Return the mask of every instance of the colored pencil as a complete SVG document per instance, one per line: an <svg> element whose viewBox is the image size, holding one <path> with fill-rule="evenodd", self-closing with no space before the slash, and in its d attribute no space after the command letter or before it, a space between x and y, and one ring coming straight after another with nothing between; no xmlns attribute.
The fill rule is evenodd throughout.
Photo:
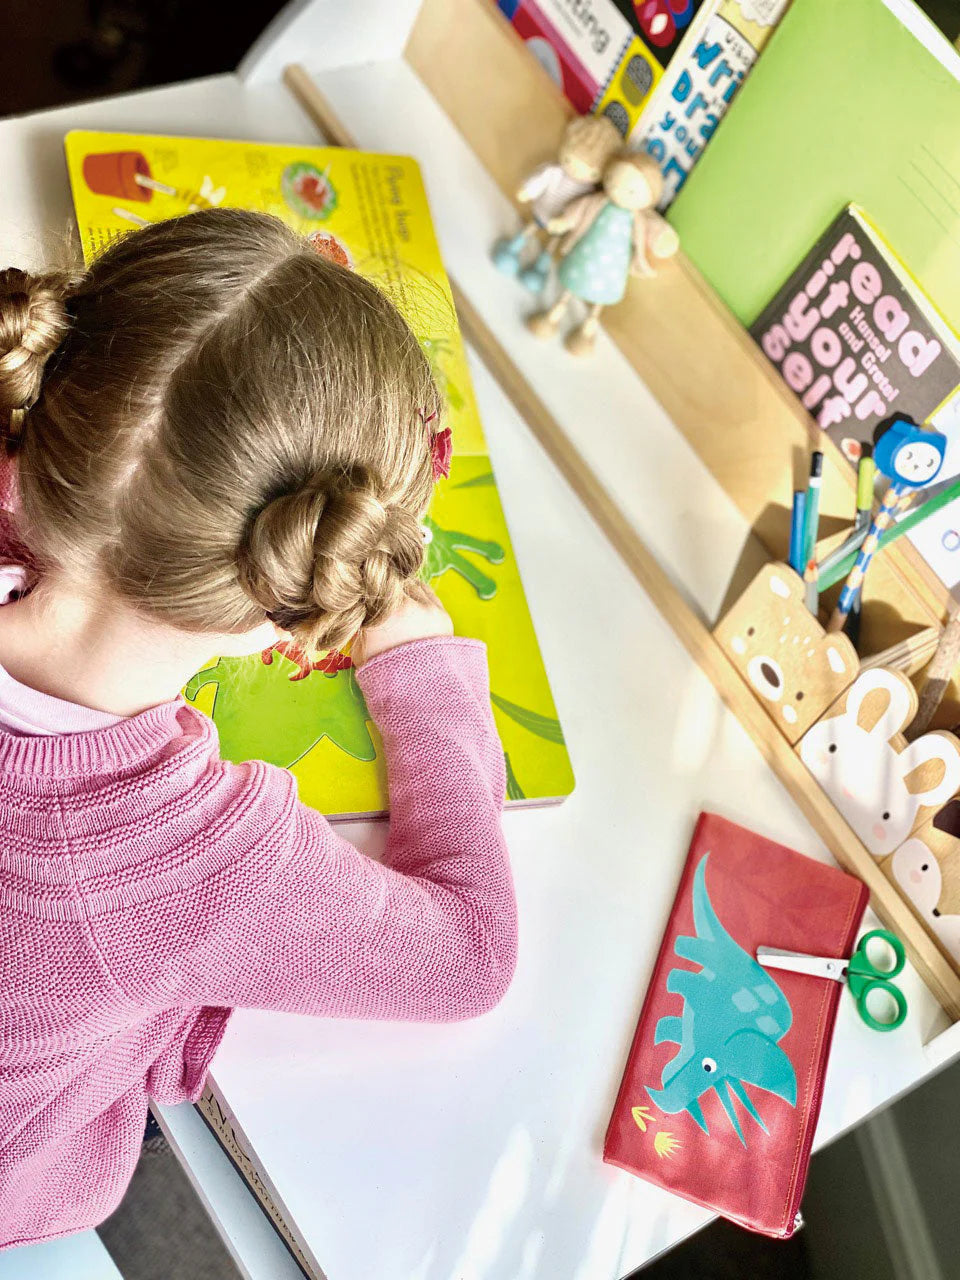
<svg viewBox="0 0 960 1280"><path fill-rule="evenodd" d="M866 538L870 523L868 518L867 524L859 528L855 527L839 546L819 563L819 590L824 591L841 578L847 576L854 563L856 555ZM845 566L841 572L839 566Z"/></svg>
<svg viewBox="0 0 960 1280"><path fill-rule="evenodd" d="M805 591L805 605L815 618L818 611L819 597L817 579L817 566L815 558L811 558L808 562L804 575Z"/></svg>
<svg viewBox="0 0 960 1280"><path fill-rule="evenodd" d="M795 490L793 496L790 537L789 564L800 575L803 571L803 553L804 519L806 496L805 490Z"/></svg>
<svg viewBox="0 0 960 1280"><path fill-rule="evenodd" d="M819 563L819 591L824 591L836 580L829 577L833 568L846 558L857 552L865 539L871 522L874 483L876 472L871 446L863 445L864 451L859 461L857 483L857 506L853 528L845 540ZM851 557L850 568L854 561Z"/></svg>
<svg viewBox="0 0 960 1280"><path fill-rule="evenodd" d="M862 588L863 582L879 543L880 536L893 522L896 511L911 501L915 490L906 490L896 482L891 482L847 580L841 591L836 607L828 625L827 631L836 632L842 630L856 598Z"/></svg>
<svg viewBox="0 0 960 1280"><path fill-rule="evenodd" d="M879 540L879 549L881 550L956 499L960 497L960 477L924 501L915 509L884 531ZM856 554L852 549L846 552L843 558L835 559L833 555L826 557L820 568L819 587L821 591L826 590L848 575L855 564Z"/></svg>

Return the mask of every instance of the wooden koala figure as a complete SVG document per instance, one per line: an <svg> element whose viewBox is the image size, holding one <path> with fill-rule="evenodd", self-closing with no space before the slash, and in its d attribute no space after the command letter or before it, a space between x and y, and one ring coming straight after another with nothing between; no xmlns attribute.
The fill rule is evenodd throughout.
<svg viewBox="0 0 960 1280"><path fill-rule="evenodd" d="M793 746L857 677L860 662L851 642L842 634L828 634L804 605L804 582L788 565L777 563L766 565L714 630L716 639L756 695L786 740Z"/></svg>
<svg viewBox="0 0 960 1280"><path fill-rule="evenodd" d="M908 744L902 732L916 714L917 694L911 682L899 672L878 668L865 670L817 723L804 735L797 749L803 762L870 853L879 858L892 854L960 788L960 741L950 733L933 730Z"/></svg>
<svg viewBox="0 0 960 1280"><path fill-rule="evenodd" d="M917 829L882 865L883 872L893 881L954 965L960 970L960 798L954 798Z"/></svg>

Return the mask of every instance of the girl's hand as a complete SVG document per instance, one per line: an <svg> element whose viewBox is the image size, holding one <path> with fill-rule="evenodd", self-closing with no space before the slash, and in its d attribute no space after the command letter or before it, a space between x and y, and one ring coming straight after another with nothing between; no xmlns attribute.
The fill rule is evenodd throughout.
<svg viewBox="0 0 960 1280"><path fill-rule="evenodd" d="M407 599L397 611L377 626L364 628L352 644L351 655L355 666L359 667L385 651L413 641L440 636L453 635L452 621L434 593L423 584L418 584L415 596Z"/></svg>

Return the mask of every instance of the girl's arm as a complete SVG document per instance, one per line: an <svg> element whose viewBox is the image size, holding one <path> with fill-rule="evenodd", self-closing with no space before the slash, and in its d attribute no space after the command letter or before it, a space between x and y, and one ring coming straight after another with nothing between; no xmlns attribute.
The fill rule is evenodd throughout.
<svg viewBox="0 0 960 1280"><path fill-rule="evenodd" d="M365 856L334 832L323 816L299 803L291 776L263 765L224 767L236 783L253 770L262 781L255 806L237 817L239 830L220 829L220 842L249 848L214 873L125 923L129 941L149 965L152 1003L259 1007L330 1016L448 1021L480 1014L497 1003L511 980L516 952L516 908L500 817L505 790L504 762L490 707L485 649L476 641L441 636L406 644L377 655L358 671L358 679L383 738L391 801L390 831L383 865ZM123 949L120 937L113 937L112 955Z"/></svg>

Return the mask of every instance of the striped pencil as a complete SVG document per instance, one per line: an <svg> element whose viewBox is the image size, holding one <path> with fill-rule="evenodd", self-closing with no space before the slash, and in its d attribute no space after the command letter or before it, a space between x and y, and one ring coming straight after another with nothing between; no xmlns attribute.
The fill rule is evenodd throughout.
<svg viewBox="0 0 960 1280"><path fill-rule="evenodd" d="M860 590L883 531L892 525L896 512L906 506L913 498L914 491L892 481L889 487L840 595L836 607L828 625L827 631L836 632L842 630Z"/></svg>

